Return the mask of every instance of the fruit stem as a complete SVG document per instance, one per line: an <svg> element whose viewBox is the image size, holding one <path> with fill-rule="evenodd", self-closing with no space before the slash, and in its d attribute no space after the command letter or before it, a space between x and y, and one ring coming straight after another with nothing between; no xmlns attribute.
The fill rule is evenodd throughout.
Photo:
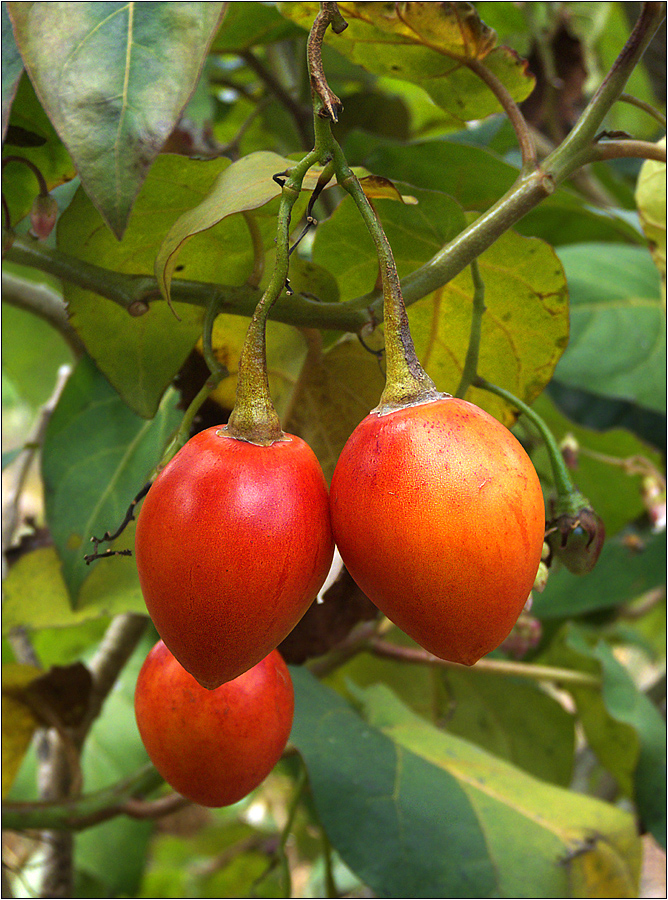
<svg viewBox="0 0 668 900"><path fill-rule="evenodd" d="M290 169L275 178L285 177L277 219L276 254L273 273L269 283L255 310L248 329L240 359L235 405L224 432L229 436L260 445L268 445L285 438L270 395L266 363L266 324L269 311L288 284L290 222L292 209L300 194L303 179L309 169L321 159L319 149L314 149Z"/></svg>
<svg viewBox="0 0 668 900"><path fill-rule="evenodd" d="M458 398L463 399L477 374L483 317L486 310L485 301L485 285L480 272L477 257L470 264L473 285L472 316L468 347L460 383L454 396Z"/></svg>
<svg viewBox="0 0 668 900"><path fill-rule="evenodd" d="M557 497L555 507L558 514L570 514L574 515L590 503L573 485L568 469L555 437L543 419L529 406L508 391L477 376L472 383L476 386L498 396L514 406L530 420L539 432L544 441L552 469Z"/></svg>
<svg viewBox="0 0 668 900"><path fill-rule="evenodd" d="M274 176L282 191L277 220L276 252L274 270L269 283L253 314L241 354L235 404L224 432L229 436L260 445L267 445L285 439L278 416L272 402L269 389L266 361L266 322L272 306L285 289L290 293L288 279L290 250L289 246L291 211L301 192L303 179L310 168L319 163L325 166L332 160L331 145L333 141L330 125L330 118L335 119L341 102L328 88L322 68L321 51L325 31L330 24L337 32L347 27L335 2L320 3L320 10L312 26L307 43L307 58L313 94L314 128L314 148L300 161L284 172Z"/></svg>
<svg viewBox="0 0 668 900"><path fill-rule="evenodd" d="M356 176L349 167L337 143L332 154L338 183L353 199L374 242L378 258L383 292L385 333L386 369L386 385L375 413L382 415L404 407L428 402L446 396L438 391L418 359L411 333L396 266L392 250L379 218Z"/></svg>
<svg viewBox="0 0 668 900"><path fill-rule="evenodd" d="M212 332L215 321L220 309L220 298L214 295L207 307L204 320L202 341L204 358L210 370L210 374L202 387L190 403L184 414L178 429L168 444L159 462L152 473L152 480L164 468L185 444L189 439L193 421L201 407L222 380L230 374L227 368L221 365L215 356L212 345Z"/></svg>

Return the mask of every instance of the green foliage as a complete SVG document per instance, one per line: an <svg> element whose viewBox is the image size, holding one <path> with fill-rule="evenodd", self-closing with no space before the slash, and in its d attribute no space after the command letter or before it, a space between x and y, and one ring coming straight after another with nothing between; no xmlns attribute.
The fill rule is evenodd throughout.
<svg viewBox="0 0 668 900"><path fill-rule="evenodd" d="M119 238L123 235L134 200L150 166L175 125L196 84L206 52L221 16L222 4L164 3L149 8L112 3L86 5L64 30L59 8L9 3L15 34L25 65L52 123L76 160L78 174L102 216Z"/></svg>
<svg viewBox="0 0 668 900"><path fill-rule="evenodd" d="M39 184L32 166L13 160L3 166L3 196L14 233L3 232L3 483L17 515L3 583L3 787L12 821L38 796L35 734L45 712L27 704L21 690L48 667L106 659L113 676L80 755L84 804L104 788L120 801L106 821L77 829L71 866L73 896L274 896L638 897L641 826L665 847L665 727L659 711L665 667L665 475L665 309L665 164L656 159L664 129L649 74L643 63L618 66L614 93L625 89L643 102L604 104L594 132L624 130L634 141L612 135L572 150L573 178L552 154L605 76L630 33L623 4L339 3L349 28L325 33L323 69L344 106L332 131L372 203L392 247L418 356L440 391L458 391L508 425L525 445L541 479L549 517L557 479L544 439L517 409L471 382L476 373L528 403L572 454L570 475L604 522L608 538L594 571L579 577L552 563L544 591L532 595L530 643L519 634L472 669L415 662L416 644L373 615L345 574L328 587L284 646L297 692L291 749L264 785L237 806L215 811L187 808L163 824L119 814L130 778L146 763L131 704L137 672L156 634L127 637L146 612L133 557L113 555L84 564L93 538L118 528L207 379L212 354L226 372L203 406L189 410L195 428L224 423L235 402L240 357L251 315L273 275L281 174L313 147L312 89L305 63L306 38L319 3L2 4L3 157L21 157L38 169L61 206L56 231L45 244L25 237ZM383 302L377 246L350 197L332 180L304 219L322 167L310 169L292 212L289 279L271 311L267 337L267 379L283 428L309 442L329 480L345 440L379 400L385 381ZM17 891L41 892L45 857L25 843L27 863L11 880ZM99 552L133 549L134 522ZM540 171L528 157L522 115L538 140ZM369 636L372 629L395 649L389 660ZM53 409L49 402L65 364L71 368ZM484 283L484 311L478 305L472 259ZM575 49L568 61L560 50L564 32ZM59 717L58 699L49 698L46 712Z"/></svg>

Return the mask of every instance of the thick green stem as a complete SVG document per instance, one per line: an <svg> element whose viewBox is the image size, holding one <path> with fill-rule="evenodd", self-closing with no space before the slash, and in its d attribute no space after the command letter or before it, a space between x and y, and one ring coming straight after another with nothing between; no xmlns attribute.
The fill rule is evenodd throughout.
<svg viewBox="0 0 668 900"><path fill-rule="evenodd" d="M485 286L480 271L477 260L473 260L471 264L471 272L473 284L472 316L468 347L461 379L455 395L458 398L464 398L477 373L483 318L486 308L484 300L485 294Z"/></svg>
<svg viewBox="0 0 668 900"><path fill-rule="evenodd" d="M162 298L156 279L152 276L121 273L81 260L17 235L14 245L5 255L6 260L45 272L114 302L132 315L147 313L152 302L161 302ZM271 309L271 318L284 323L299 326L355 332L373 323L373 317L367 308L344 303L318 302L294 293L289 302ZM222 313L251 317L262 295L256 287L248 284L240 286L223 286L211 283L174 279L171 288L172 301L206 307L215 293Z"/></svg>
<svg viewBox="0 0 668 900"><path fill-rule="evenodd" d="M557 181L561 181L582 164L580 154L590 148L600 130L604 119L611 107L619 98L633 70L641 58L665 15L665 4L660 2L648 2L643 4L641 13L629 38L609 72L566 139L543 163L543 169L551 174Z"/></svg>
<svg viewBox="0 0 668 900"><path fill-rule="evenodd" d="M17 831L38 830L42 829L80 831L125 812L124 806L130 799L150 793L160 787L165 782L152 765L148 765L130 777L112 786L88 795L56 802L52 801L29 803L3 803L3 811L2 822L3 828Z"/></svg>

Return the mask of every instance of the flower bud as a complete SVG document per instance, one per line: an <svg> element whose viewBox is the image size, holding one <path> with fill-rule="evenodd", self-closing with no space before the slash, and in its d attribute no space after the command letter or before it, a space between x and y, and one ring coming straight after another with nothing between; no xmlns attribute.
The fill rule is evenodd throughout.
<svg viewBox="0 0 668 900"><path fill-rule="evenodd" d="M547 539L553 553L569 571L575 574L584 574L592 570L598 559L605 539L605 528L602 520L590 507L585 506L574 515L561 514L547 525Z"/></svg>
<svg viewBox="0 0 668 900"><path fill-rule="evenodd" d="M58 205L56 199L49 194L39 194L35 199L30 213L31 223L31 234L39 240L45 240L51 233L55 224L58 212Z"/></svg>
<svg viewBox="0 0 668 900"><path fill-rule="evenodd" d="M562 440L559 446L563 458L569 470L575 470L578 468L579 456L579 444L574 435L568 433Z"/></svg>
<svg viewBox="0 0 668 900"><path fill-rule="evenodd" d="M506 639L501 645L500 649L514 659L521 659L531 650L535 649L540 642L542 634L541 622L524 611L520 615L515 625Z"/></svg>

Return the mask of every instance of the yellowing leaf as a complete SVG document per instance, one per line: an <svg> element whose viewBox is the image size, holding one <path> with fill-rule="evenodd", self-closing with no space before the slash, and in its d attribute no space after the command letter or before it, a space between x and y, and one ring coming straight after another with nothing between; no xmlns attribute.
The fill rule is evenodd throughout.
<svg viewBox="0 0 668 900"><path fill-rule="evenodd" d="M170 285L180 251L191 238L213 227L227 217L239 213L258 209L280 195L281 189L273 177L294 165L295 161L269 151L257 151L242 158L228 167L219 175L202 201L181 215L174 223L163 240L155 260L155 273L163 296L170 301ZM364 177L365 170L354 167L353 172L363 177L365 191L369 197L387 197L413 203L412 198L402 198L389 180L372 176ZM314 165L306 174L301 188L305 191L313 191L323 168Z"/></svg>
<svg viewBox="0 0 668 900"><path fill-rule="evenodd" d="M40 724L28 705L20 700L20 690L34 680L42 675L41 670L33 666L16 663L7 663L2 666L2 699L3 703L2 724L2 797L5 798L15 779L35 730Z"/></svg>
<svg viewBox="0 0 668 900"><path fill-rule="evenodd" d="M396 200L406 204L413 205L417 204L418 200L413 196L409 195L402 195L392 182L388 179L381 176L369 175L360 179L360 183L367 197L371 199L387 199Z"/></svg>
<svg viewBox="0 0 668 900"><path fill-rule="evenodd" d="M665 305L666 279L666 163L647 159L642 165L637 183L635 198L643 229L647 238L654 261L661 275L663 299ZM665 137L657 144L665 148L667 139Z"/></svg>
<svg viewBox="0 0 668 900"><path fill-rule="evenodd" d="M349 27L339 35L327 31L325 39L342 54L374 74L388 76L419 84L448 115L452 127L460 127L463 122L484 117L501 110L500 103L474 69L483 65L493 73L517 102L524 99L533 91L534 79L528 70L526 62L509 49L496 46L496 33L481 20L472 4L459 2L447 3L419 2L391 3L369 2L341 2L339 8ZM289 2L279 6L284 15L307 29L319 10L316 3Z"/></svg>
<svg viewBox="0 0 668 900"><path fill-rule="evenodd" d="M640 865L640 847L632 816L611 805L541 782L470 743L438 729L403 705L385 685L378 684L362 691L370 722L402 746L456 777L480 817L488 816L486 836L491 853L501 855L507 846L509 829L513 831L513 841L516 845L524 832L525 839L534 834L532 845L535 852L544 852L551 845L558 849L555 862L567 869L575 897L636 897ZM496 816L490 815L492 806L497 808ZM505 807L505 815L498 814Z"/></svg>

